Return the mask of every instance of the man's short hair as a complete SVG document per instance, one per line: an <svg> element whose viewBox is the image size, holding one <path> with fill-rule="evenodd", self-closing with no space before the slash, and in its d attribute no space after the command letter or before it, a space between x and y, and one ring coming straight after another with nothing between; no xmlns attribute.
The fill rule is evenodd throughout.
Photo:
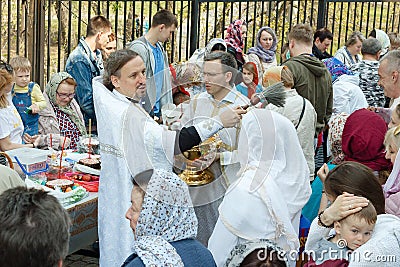
<svg viewBox="0 0 400 267"><path fill-rule="evenodd" d="M69 233L70 221L67 211L63 208L55 197L50 195L45 191L34 189L28 189L24 187L17 187L3 192L0 196L0 260L3 266L26 266L49 267L57 266L57 263L65 258L68 252L69 244Z"/></svg>
<svg viewBox="0 0 400 267"><path fill-rule="evenodd" d="M215 51L217 52L210 53L205 56L204 61L204 62L211 61L220 60L220 62L222 66L222 70L224 73L228 72L232 72L232 77L229 83L233 85L237 74L237 70L238 66L235 57L231 54L227 52L219 51Z"/></svg>
<svg viewBox="0 0 400 267"><path fill-rule="evenodd" d="M394 51L390 51L380 60L381 64L383 61L387 62L386 69L383 71L387 73L391 72L396 71L400 72L400 50L392 50Z"/></svg>
<svg viewBox="0 0 400 267"><path fill-rule="evenodd" d="M363 43L361 51L364 56L364 54L375 55L381 50L382 46L381 44L376 38L370 37L363 41Z"/></svg>
<svg viewBox="0 0 400 267"><path fill-rule="evenodd" d="M14 71L31 71L31 64L28 58L23 57L19 56L16 56L10 60L10 64Z"/></svg>
<svg viewBox="0 0 400 267"><path fill-rule="evenodd" d="M111 80L111 76L115 76L120 77L121 73L121 69L130 61L138 56L139 56L135 51L128 49L121 49L111 53L104 66L103 80L103 84L112 92L115 88Z"/></svg>
<svg viewBox="0 0 400 267"><path fill-rule="evenodd" d="M296 24L289 33L288 36L289 41L294 40L304 44L311 45L312 47L313 41L313 31L310 25L308 24Z"/></svg>
<svg viewBox="0 0 400 267"><path fill-rule="evenodd" d="M167 27L169 27L173 25L175 25L175 27L178 27L178 21L176 17L171 11L165 9L161 9L163 10L160 10L153 16L152 21L152 27L155 27L159 25L163 24Z"/></svg>
<svg viewBox="0 0 400 267"><path fill-rule="evenodd" d="M315 42L318 37L321 43L322 42L326 39L333 41L333 35L325 26L324 28L318 29L314 34L314 36L313 41Z"/></svg>
<svg viewBox="0 0 400 267"><path fill-rule="evenodd" d="M94 36L95 35L99 32L107 32L112 26L111 22L106 18L104 16L98 15L99 16L95 16L90 19L87 26L87 33L86 37Z"/></svg>

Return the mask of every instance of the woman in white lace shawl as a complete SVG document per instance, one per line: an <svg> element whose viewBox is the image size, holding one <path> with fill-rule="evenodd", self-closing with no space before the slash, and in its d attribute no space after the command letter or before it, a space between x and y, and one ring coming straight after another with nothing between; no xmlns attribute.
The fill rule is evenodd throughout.
<svg viewBox="0 0 400 267"><path fill-rule="evenodd" d="M220 215L208 245L218 266L223 266L228 258L231 251L237 244L256 239L268 239L276 243L286 251L299 249L298 233L300 214L311 193L309 181L309 171L293 125L289 120L275 112L262 109L254 109L244 116L242 122L238 149L241 167L241 174L239 179L228 188L224 199L219 208Z"/></svg>

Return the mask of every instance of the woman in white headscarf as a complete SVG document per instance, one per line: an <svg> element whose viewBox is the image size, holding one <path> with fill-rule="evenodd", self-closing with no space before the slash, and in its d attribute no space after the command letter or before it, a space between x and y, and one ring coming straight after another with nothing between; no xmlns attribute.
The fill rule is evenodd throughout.
<svg viewBox="0 0 400 267"><path fill-rule="evenodd" d="M381 51L380 56L382 57L389 51L390 45L390 39L388 35L383 31L379 29L374 29L370 32L369 37L373 37L377 39L380 43L382 47L381 46Z"/></svg>
<svg viewBox="0 0 400 267"><path fill-rule="evenodd" d="M298 140L294 126L288 119L274 112L262 109L257 109L249 112L243 117L239 139L238 152L240 158L241 170L240 178L229 187L224 199L219 208L220 215L208 245L218 266L223 266L228 258L232 249L238 244L251 240L260 239L268 239L276 243L286 251L299 249L298 233L301 210L306 203L311 193L308 167Z"/></svg>

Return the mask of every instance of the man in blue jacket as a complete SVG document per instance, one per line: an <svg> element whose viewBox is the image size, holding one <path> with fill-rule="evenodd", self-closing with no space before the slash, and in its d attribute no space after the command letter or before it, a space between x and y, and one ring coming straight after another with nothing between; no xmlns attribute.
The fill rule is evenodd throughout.
<svg viewBox="0 0 400 267"><path fill-rule="evenodd" d="M109 40L112 25L108 19L102 16L95 16L90 19L87 26L87 32L86 37L82 37L79 41L78 45L69 56L66 65L65 70L77 81L76 93L75 97L81 109L84 116L86 126L88 126L89 119L92 119L93 129L96 132L96 119L93 102L93 96L92 79L97 76L102 75L104 69L102 56L100 50L105 48Z"/></svg>

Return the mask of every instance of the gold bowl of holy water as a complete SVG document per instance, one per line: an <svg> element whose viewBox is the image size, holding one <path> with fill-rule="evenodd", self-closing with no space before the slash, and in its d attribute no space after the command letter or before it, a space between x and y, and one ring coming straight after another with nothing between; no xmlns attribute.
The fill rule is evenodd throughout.
<svg viewBox="0 0 400 267"><path fill-rule="evenodd" d="M214 180L214 176L212 172L207 169L214 161L217 151L217 143L216 138L212 137L195 147L182 153L179 160L184 161L186 168L178 176L190 186L195 186L208 184Z"/></svg>

